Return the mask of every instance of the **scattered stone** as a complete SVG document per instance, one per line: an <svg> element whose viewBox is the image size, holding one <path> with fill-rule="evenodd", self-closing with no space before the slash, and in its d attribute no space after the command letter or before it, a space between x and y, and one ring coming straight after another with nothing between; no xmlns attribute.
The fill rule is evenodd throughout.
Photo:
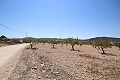
<svg viewBox="0 0 120 80"><path fill-rule="evenodd" d="M98 76L101 78L103 76Z"/></svg>
<svg viewBox="0 0 120 80"><path fill-rule="evenodd" d="M17 78L20 78L20 76L17 76Z"/></svg>
<svg viewBox="0 0 120 80"><path fill-rule="evenodd" d="M52 72L55 74L59 74L59 72Z"/></svg>
<svg viewBox="0 0 120 80"><path fill-rule="evenodd" d="M46 75L46 78L50 76L48 75Z"/></svg>
<svg viewBox="0 0 120 80"><path fill-rule="evenodd" d="M78 76L76 79L79 80Z"/></svg>
<svg viewBox="0 0 120 80"><path fill-rule="evenodd" d="M39 76L38 79L41 79L41 76Z"/></svg>
<svg viewBox="0 0 120 80"><path fill-rule="evenodd" d="M43 62L41 65L42 67L45 66Z"/></svg>
<svg viewBox="0 0 120 80"><path fill-rule="evenodd" d="M32 69L37 70L37 67L32 67Z"/></svg>
<svg viewBox="0 0 120 80"><path fill-rule="evenodd" d="M42 70L42 72L47 72L44 70Z"/></svg>

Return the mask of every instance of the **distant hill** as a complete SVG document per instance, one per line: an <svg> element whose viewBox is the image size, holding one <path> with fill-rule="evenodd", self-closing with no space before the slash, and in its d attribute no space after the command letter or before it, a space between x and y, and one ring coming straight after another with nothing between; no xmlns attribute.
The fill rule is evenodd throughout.
<svg viewBox="0 0 120 80"><path fill-rule="evenodd" d="M97 39L107 40L112 42L116 41L120 41L120 38L108 37L95 37L97 38L93 38L84 40L82 41L91 41Z"/></svg>

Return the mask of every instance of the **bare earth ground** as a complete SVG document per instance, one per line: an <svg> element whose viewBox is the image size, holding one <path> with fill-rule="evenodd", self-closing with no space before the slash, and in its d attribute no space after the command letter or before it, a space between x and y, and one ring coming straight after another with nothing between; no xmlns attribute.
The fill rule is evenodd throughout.
<svg viewBox="0 0 120 80"><path fill-rule="evenodd" d="M0 47L7 46L7 44L0 43Z"/></svg>
<svg viewBox="0 0 120 80"><path fill-rule="evenodd" d="M32 49L32 50L28 48L24 50L21 53L17 54L15 58L9 62L10 64L9 65L4 67L4 68L8 67L1 73L0 74L0 80L120 80L120 49L119 51L117 47L108 48L104 51L108 54L106 55L102 55L101 52L102 54L101 50L98 50L94 48L90 45L84 45L80 46L76 45L75 46L76 51L70 51L71 47L69 44L68 46L62 45L64 46L59 45L55 45L56 49L52 49L50 44L44 44L46 45L39 44L34 45L34 47L38 49ZM12 69L11 73L9 72L11 67L12 67ZM4 76L8 74L10 75L8 76ZM1 69L0 71L2 71L2 67ZM1 78L1 74L3 75ZM11 61L13 63L10 63ZM13 65L11 64L14 63ZM16 60L16 64L15 62Z"/></svg>

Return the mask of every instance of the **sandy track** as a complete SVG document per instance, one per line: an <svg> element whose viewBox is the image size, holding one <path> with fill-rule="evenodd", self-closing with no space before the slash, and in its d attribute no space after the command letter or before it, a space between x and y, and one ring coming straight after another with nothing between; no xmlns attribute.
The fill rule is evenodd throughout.
<svg viewBox="0 0 120 80"><path fill-rule="evenodd" d="M0 47L0 68L3 64L7 63L9 58L15 56L13 55L17 54L18 51L28 45L29 44L20 44L16 45L13 45L4 47Z"/></svg>
<svg viewBox="0 0 120 80"><path fill-rule="evenodd" d="M8 76L9 76L16 66L17 62L18 62L20 57L21 57L22 52L25 46L30 45L28 44L17 44L19 45L14 45L3 47L0 48L0 80L7 80Z"/></svg>

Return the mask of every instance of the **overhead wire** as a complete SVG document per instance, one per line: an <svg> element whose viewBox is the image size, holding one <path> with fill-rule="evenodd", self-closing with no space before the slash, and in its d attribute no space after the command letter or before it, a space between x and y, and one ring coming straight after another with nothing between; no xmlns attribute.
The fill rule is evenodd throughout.
<svg viewBox="0 0 120 80"><path fill-rule="evenodd" d="M13 29L2 24L0 24L2 26L8 29L18 33L23 33L25 32L21 32Z"/></svg>

